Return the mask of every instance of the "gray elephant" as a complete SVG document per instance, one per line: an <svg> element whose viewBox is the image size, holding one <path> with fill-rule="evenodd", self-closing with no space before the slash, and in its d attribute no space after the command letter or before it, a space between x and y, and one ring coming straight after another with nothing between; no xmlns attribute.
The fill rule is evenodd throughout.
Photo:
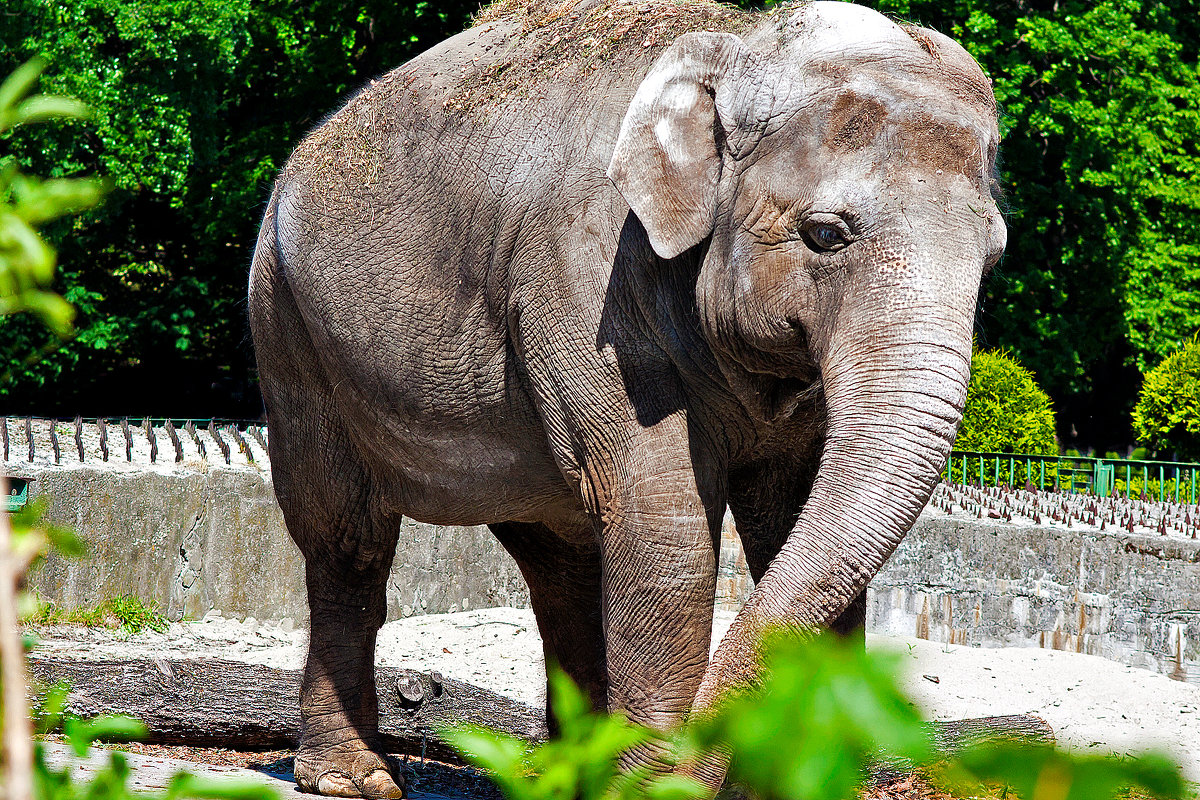
<svg viewBox="0 0 1200 800"><path fill-rule="evenodd" d="M964 406L975 304L982 274L1003 251L1007 231L995 202L996 108L989 82L969 55L948 38L846 3L816 2L773 13L747 13L692 0L505 0L467 30L368 85L301 143L278 179L263 222L250 277L250 313L271 434L275 489L291 533L305 556L312 631L301 699L303 736L294 772L302 789L333 795L399 796L401 787L378 750L373 651L402 514L433 524L489 525L527 578L546 652L603 707L621 709L638 722L662 727L756 677L755 637L767 626L854 628L862 623L865 587L913 523L939 478ZM730 508L757 588L709 660L720 525Z"/></svg>

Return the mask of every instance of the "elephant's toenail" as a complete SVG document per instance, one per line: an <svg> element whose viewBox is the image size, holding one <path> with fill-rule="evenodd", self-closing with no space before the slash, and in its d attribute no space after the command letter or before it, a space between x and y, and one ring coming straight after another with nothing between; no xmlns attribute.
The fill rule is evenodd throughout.
<svg viewBox="0 0 1200 800"><path fill-rule="evenodd" d="M322 775L317 779L316 790L318 794L337 797L358 797L363 796L359 789L347 775L331 772Z"/></svg>
<svg viewBox="0 0 1200 800"><path fill-rule="evenodd" d="M363 793L366 798L386 798L391 800L407 797L404 789L396 783L391 774L384 770L376 770L365 777L362 782Z"/></svg>

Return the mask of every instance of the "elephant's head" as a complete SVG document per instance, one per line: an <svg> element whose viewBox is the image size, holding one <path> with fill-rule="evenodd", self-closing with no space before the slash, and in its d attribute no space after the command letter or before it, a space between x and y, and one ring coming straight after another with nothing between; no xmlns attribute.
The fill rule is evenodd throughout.
<svg viewBox="0 0 1200 800"><path fill-rule="evenodd" d="M938 33L896 24L871 10L836 2L814 2L742 38L722 33L688 33L663 53L637 91L623 123L608 173L644 226L657 255L669 259L707 242L695 296L707 337L731 386L761 426L791 414L801 396L819 386L825 399L827 431L819 475L790 537L714 657L698 702L705 705L724 686L754 680L754 635L768 624L810 629L830 623L864 587L911 526L935 485L961 418L967 384L974 310L982 274L1002 253L1007 233L995 201L996 109L990 83L964 49Z"/></svg>

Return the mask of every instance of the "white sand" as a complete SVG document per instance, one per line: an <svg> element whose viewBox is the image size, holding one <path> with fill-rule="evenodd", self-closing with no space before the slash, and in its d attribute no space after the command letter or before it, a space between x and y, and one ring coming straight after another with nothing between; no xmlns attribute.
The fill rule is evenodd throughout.
<svg viewBox="0 0 1200 800"><path fill-rule="evenodd" d="M907 671L901 680L904 689L931 720L1022 713L1039 715L1053 727L1061 746L1083 751L1129 753L1156 746L1179 759L1189 780L1200 781L1200 687L1094 656L1036 649L985 649L939 644L922 640L871 635L867 646L900 652ZM532 704L541 704L545 680L540 641L531 610L502 608L408 618L387 624L380 632L376 663L439 672ZM173 624L165 634L147 633L128 638L101 631L58 629L44 631L41 647L84 657L228 658L282 667L302 667L307 635L303 631L216 618L199 623ZM723 614L713 627L722 634L731 617Z"/></svg>

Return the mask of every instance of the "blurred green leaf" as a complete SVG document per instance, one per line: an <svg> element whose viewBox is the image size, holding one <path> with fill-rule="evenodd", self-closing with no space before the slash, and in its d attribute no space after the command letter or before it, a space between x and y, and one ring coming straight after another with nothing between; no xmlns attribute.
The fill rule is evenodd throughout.
<svg viewBox="0 0 1200 800"><path fill-rule="evenodd" d="M144 738L147 732L145 725L137 720L121 716L108 716L85 720L69 717L64 722L64 735L78 757L86 754L91 744L95 742L110 742L135 741Z"/></svg>
<svg viewBox="0 0 1200 800"><path fill-rule="evenodd" d="M91 111L87 105L71 98L40 95L26 99L12 112L11 125L29 124L57 119L72 119L85 120L91 118Z"/></svg>
<svg viewBox="0 0 1200 800"><path fill-rule="evenodd" d="M1147 754L1133 759L1070 754L1047 747L1003 743L969 749L957 759L964 771L981 783L1003 784L1016 796L1025 800L1112 800L1121 796L1130 788L1141 788L1160 798L1182 798L1185 788L1178 766L1161 755ZM959 787L969 792L970 783Z"/></svg>
<svg viewBox="0 0 1200 800"><path fill-rule="evenodd" d="M898 667L898 656L868 654L852 642L827 633L807 641L777 633L769 637L764 647L766 675L761 691L735 697L718 706L715 713L696 721L693 732L701 749L723 747L732 751L730 777L746 784L764 798L803 798L807 800L832 800L850 797L862 780L862 769L869 759L883 755L922 763L931 755L929 739L918 714L898 690L893 676Z"/></svg>

